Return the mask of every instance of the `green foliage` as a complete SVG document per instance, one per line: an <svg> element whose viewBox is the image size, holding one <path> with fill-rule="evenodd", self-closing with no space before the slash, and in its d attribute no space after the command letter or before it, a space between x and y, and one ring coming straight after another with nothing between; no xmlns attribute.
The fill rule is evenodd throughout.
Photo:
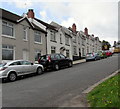
<svg viewBox="0 0 120 109"><path fill-rule="evenodd" d="M120 93L117 92L119 92L120 80L120 74L117 75L107 80L99 85L94 89L87 95L87 98L92 108L93 107L106 107L103 109L109 109L109 107L113 108L112 107L120 108Z"/></svg>

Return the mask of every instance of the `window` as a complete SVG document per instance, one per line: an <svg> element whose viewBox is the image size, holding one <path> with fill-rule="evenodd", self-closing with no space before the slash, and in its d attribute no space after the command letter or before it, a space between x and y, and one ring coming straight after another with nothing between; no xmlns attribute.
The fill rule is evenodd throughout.
<svg viewBox="0 0 120 109"><path fill-rule="evenodd" d="M69 55L69 50L66 50L66 56L69 57L70 53Z"/></svg>
<svg viewBox="0 0 120 109"><path fill-rule="evenodd" d="M62 44L62 34L60 34L60 44Z"/></svg>
<svg viewBox="0 0 120 109"><path fill-rule="evenodd" d="M78 44L80 44L80 37L78 35Z"/></svg>
<svg viewBox="0 0 120 109"><path fill-rule="evenodd" d="M73 54L76 55L77 53L77 51L76 46L73 46Z"/></svg>
<svg viewBox="0 0 120 109"><path fill-rule="evenodd" d="M13 60L14 58L14 47L10 45L2 45L2 60Z"/></svg>
<svg viewBox="0 0 120 109"><path fill-rule="evenodd" d="M31 62L25 61L21 61L21 64L24 65L31 65Z"/></svg>
<svg viewBox="0 0 120 109"><path fill-rule="evenodd" d="M61 54L60 53L60 58L63 59L65 59L65 56Z"/></svg>
<svg viewBox="0 0 120 109"><path fill-rule="evenodd" d="M13 37L14 36L13 31L14 31L13 26L13 24L3 21L2 24L2 34L5 35Z"/></svg>
<svg viewBox="0 0 120 109"><path fill-rule="evenodd" d="M84 48L82 48L82 56L84 56L85 55Z"/></svg>
<svg viewBox="0 0 120 109"><path fill-rule="evenodd" d="M76 36L73 36L73 42L76 42Z"/></svg>
<svg viewBox="0 0 120 109"><path fill-rule="evenodd" d="M34 37L34 41L37 43L42 43L42 38L40 32L35 32Z"/></svg>
<svg viewBox="0 0 120 109"><path fill-rule="evenodd" d="M85 41L86 40L82 39L82 45L85 45Z"/></svg>
<svg viewBox="0 0 120 109"><path fill-rule="evenodd" d="M51 41L56 41L56 36L54 31L50 31L51 33Z"/></svg>
<svg viewBox="0 0 120 109"><path fill-rule="evenodd" d="M35 50L35 61L38 61L39 56L41 56L41 50Z"/></svg>
<svg viewBox="0 0 120 109"><path fill-rule="evenodd" d="M69 45L69 36L65 36L65 44L68 45Z"/></svg>
<svg viewBox="0 0 120 109"><path fill-rule="evenodd" d="M20 61L16 62L14 62L11 64L10 65L10 66L17 65L21 65Z"/></svg>
<svg viewBox="0 0 120 109"><path fill-rule="evenodd" d="M55 56L55 59L60 59L60 57L57 53Z"/></svg>
<svg viewBox="0 0 120 109"><path fill-rule="evenodd" d="M23 29L23 39L26 40L27 40L27 27L24 26Z"/></svg>
<svg viewBox="0 0 120 109"><path fill-rule="evenodd" d="M53 47L52 45L51 50L51 54L57 53L56 52L56 47Z"/></svg>

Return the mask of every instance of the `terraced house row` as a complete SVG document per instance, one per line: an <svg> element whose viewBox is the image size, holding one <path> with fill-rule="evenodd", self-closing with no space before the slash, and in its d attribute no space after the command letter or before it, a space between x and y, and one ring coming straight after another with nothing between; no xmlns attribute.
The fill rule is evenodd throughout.
<svg viewBox="0 0 120 109"><path fill-rule="evenodd" d="M39 56L41 55L48 54L57 53L61 53L70 58L74 60L81 59L79 58L85 57L86 53L95 52L101 50L101 42L98 37L94 37L94 35L89 35L88 30L89 29L85 28L84 31L77 31L76 27L77 28L75 23L73 23L72 27L67 28L54 22L52 22L49 24L40 20L40 19L35 18L35 14L33 10L34 9L29 9L27 13L20 16L6 10L2 9L0 9L0 19L0 25L2 29L0 29L0 35L1 33L0 42L0 55L0 62L5 61L20 59L29 60L33 62L37 61Z"/></svg>

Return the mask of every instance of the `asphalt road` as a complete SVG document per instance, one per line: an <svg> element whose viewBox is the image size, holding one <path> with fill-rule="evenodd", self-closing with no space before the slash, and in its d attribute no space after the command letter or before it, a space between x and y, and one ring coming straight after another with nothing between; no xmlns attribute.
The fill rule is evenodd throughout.
<svg viewBox="0 0 120 109"><path fill-rule="evenodd" d="M14 82L10 82L4 83L2 85L2 106L5 107L56 107L60 106L65 102L68 100L69 100L75 96L80 94L86 89L90 86L109 75L118 69L118 56L116 55L113 56L106 59L84 63L79 64L75 65L71 68L62 69L58 71L51 71L41 75L37 76L33 76L24 78Z"/></svg>

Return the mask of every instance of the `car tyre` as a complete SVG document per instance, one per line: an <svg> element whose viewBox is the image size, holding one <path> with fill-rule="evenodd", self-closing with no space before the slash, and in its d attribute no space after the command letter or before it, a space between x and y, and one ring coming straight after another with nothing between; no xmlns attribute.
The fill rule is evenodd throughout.
<svg viewBox="0 0 120 109"><path fill-rule="evenodd" d="M39 75L43 73L42 68L38 67L37 70L36 74L37 73Z"/></svg>
<svg viewBox="0 0 120 109"><path fill-rule="evenodd" d="M55 70L59 70L59 65L57 64L55 64L54 67Z"/></svg>
<svg viewBox="0 0 120 109"><path fill-rule="evenodd" d="M12 72L14 73L10 73L8 76L8 80L12 82L16 81L17 77L16 73Z"/></svg>

